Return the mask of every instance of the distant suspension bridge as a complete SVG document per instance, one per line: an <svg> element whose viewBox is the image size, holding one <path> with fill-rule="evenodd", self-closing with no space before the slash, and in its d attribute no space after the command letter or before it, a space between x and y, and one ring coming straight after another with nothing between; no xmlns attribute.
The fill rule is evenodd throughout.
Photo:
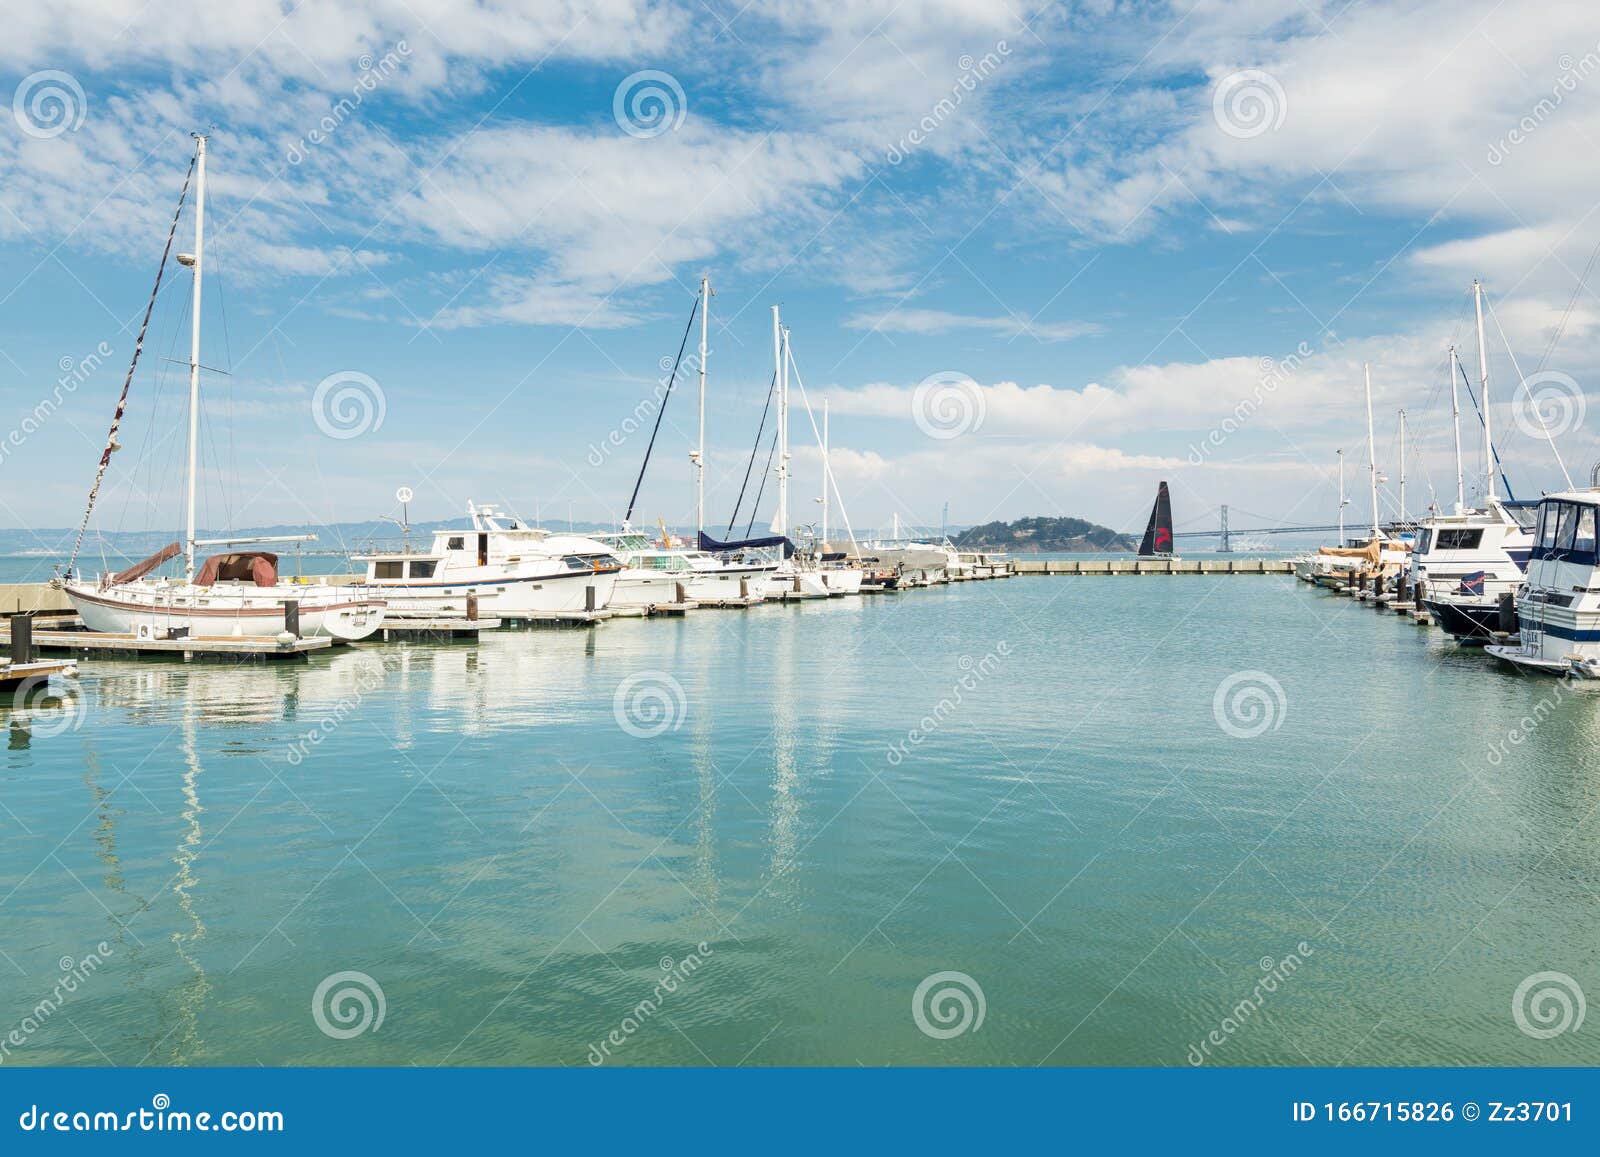
<svg viewBox="0 0 1600 1157"><path fill-rule="evenodd" d="M1219 509L1219 526L1215 529L1175 531L1173 537L1179 539L1216 538L1219 542L1218 552L1231 553L1233 549L1232 536L1246 536L1284 534L1338 534L1341 530L1339 524L1294 526L1260 526L1243 529L1230 528L1229 507L1223 504Z"/></svg>

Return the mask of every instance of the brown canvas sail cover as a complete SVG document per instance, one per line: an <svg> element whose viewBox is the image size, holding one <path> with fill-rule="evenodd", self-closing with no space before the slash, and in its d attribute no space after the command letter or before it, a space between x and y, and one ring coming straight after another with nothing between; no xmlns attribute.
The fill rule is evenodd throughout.
<svg viewBox="0 0 1600 1157"><path fill-rule="evenodd" d="M135 580L143 577L167 561L182 553L182 545L175 541L134 566L112 576L109 585L117 585Z"/></svg>
<svg viewBox="0 0 1600 1157"><path fill-rule="evenodd" d="M266 552L239 552L213 556L206 560L195 580L197 586L210 586L219 581L253 581L257 587L271 587L276 585L278 555Z"/></svg>

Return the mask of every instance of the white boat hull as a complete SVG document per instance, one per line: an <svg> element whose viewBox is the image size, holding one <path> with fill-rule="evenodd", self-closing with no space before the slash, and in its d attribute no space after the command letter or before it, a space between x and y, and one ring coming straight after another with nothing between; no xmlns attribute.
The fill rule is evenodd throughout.
<svg viewBox="0 0 1600 1157"><path fill-rule="evenodd" d="M202 588L179 584L136 582L100 589L96 584L69 582L63 588L88 630L100 633L163 636L182 630L194 636L274 636L286 629L285 603L299 602L299 632L302 637L330 637L348 641L364 639L377 630L385 616L385 604L366 591L352 588L285 585L267 588L231 583Z"/></svg>
<svg viewBox="0 0 1600 1157"><path fill-rule="evenodd" d="M620 572L592 573L562 572L554 576L506 576L429 584L374 581L370 585L388 604L391 616L459 615L465 613L467 596L476 596L481 614L508 617L546 613L576 613L589 609L587 588L594 587L594 610L611 605Z"/></svg>

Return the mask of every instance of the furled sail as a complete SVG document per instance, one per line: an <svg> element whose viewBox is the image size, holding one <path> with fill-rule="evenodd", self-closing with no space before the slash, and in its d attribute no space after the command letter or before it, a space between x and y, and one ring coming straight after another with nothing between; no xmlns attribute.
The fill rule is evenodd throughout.
<svg viewBox="0 0 1600 1157"><path fill-rule="evenodd" d="M1138 554L1144 557L1171 555L1173 548L1173 527L1169 492L1167 481L1160 481L1158 492Z"/></svg>
<svg viewBox="0 0 1600 1157"><path fill-rule="evenodd" d="M785 536L778 535L731 541L719 541L702 532L698 533L698 548L705 552L721 554L742 550L775 546L782 546L784 558L793 557L795 550L793 542Z"/></svg>

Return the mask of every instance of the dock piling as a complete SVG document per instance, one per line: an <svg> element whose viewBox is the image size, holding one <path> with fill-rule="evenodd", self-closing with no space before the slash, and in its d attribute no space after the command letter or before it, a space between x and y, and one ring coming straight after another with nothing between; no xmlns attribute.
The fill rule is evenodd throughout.
<svg viewBox="0 0 1600 1157"><path fill-rule="evenodd" d="M31 615L18 613L7 616L10 621L10 657L14 665L20 665L34 662L34 652Z"/></svg>

